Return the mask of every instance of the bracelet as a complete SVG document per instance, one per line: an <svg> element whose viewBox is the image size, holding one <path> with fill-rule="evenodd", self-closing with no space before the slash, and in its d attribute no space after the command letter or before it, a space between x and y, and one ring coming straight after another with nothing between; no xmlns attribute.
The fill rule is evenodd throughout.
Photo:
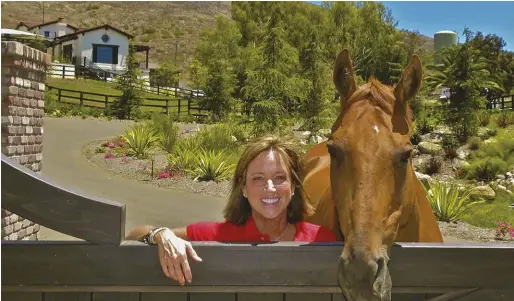
<svg viewBox="0 0 514 301"><path fill-rule="evenodd" d="M155 229L154 229L147 234L143 239L145 243L150 244L155 244L154 239L155 235L159 232L163 230L169 229L166 227L160 227ZM146 236L146 240L145 238Z"/></svg>

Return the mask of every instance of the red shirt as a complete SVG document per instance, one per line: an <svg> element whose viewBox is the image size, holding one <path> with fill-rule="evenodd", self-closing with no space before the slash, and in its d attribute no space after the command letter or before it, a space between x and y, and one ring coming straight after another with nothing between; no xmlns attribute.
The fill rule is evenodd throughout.
<svg viewBox="0 0 514 301"><path fill-rule="evenodd" d="M268 235L260 233L251 217L249 217L246 223L242 225L235 225L227 221L221 222L200 222L191 224L186 227L187 235L190 241L207 241L230 242L267 242L271 241ZM306 242L333 242L337 240L333 232L324 227L306 222L296 222L296 233L293 241Z"/></svg>

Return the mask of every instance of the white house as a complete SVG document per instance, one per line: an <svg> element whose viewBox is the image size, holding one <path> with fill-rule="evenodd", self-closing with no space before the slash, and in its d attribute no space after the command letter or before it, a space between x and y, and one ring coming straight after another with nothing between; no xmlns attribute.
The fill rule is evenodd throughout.
<svg viewBox="0 0 514 301"><path fill-rule="evenodd" d="M21 22L15 29L38 32L46 36L47 34L54 38L53 45L51 52L55 59L61 58L66 62L79 66L84 66L90 68L97 68L116 73L121 72L125 70L126 57L129 51L129 41L133 36L107 24L92 28L77 28L63 22L63 18L59 18L58 20L29 27ZM142 45L135 45L137 52L146 51L146 68L148 68L148 57L149 47Z"/></svg>
<svg viewBox="0 0 514 301"><path fill-rule="evenodd" d="M75 33L73 32L79 31L77 27L70 25L64 22L64 18L59 18L56 20L52 21L41 24L30 26L23 22L20 22L16 28L18 30L30 32L44 36L48 38L54 38L68 34Z"/></svg>

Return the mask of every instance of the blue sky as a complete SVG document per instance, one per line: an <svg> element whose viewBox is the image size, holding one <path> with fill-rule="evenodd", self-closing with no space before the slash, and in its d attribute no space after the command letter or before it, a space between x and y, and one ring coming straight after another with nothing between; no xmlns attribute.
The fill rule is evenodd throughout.
<svg viewBox="0 0 514 301"><path fill-rule="evenodd" d="M514 51L514 1L413 1L381 1L386 7L390 8L394 17L398 22L397 29L418 30L421 34L432 37L435 32L442 30L452 30L457 32L460 37L460 42L464 40L462 33L465 26L469 27L472 32L480 31L485 35L489 33L495 34L503 38L506 44L505 50ZM311 1L315 3L318 1Z"/></svg>

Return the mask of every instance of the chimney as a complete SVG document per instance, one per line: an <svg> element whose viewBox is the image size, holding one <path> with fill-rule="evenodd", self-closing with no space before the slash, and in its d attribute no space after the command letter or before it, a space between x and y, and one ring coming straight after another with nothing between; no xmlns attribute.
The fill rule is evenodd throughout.
<svg viewBox="0 0 514 301"><path fill-rule="evenodd" d="M63 23L64 19L63 17L59 17L58 20L59 23Z"/></svg>

